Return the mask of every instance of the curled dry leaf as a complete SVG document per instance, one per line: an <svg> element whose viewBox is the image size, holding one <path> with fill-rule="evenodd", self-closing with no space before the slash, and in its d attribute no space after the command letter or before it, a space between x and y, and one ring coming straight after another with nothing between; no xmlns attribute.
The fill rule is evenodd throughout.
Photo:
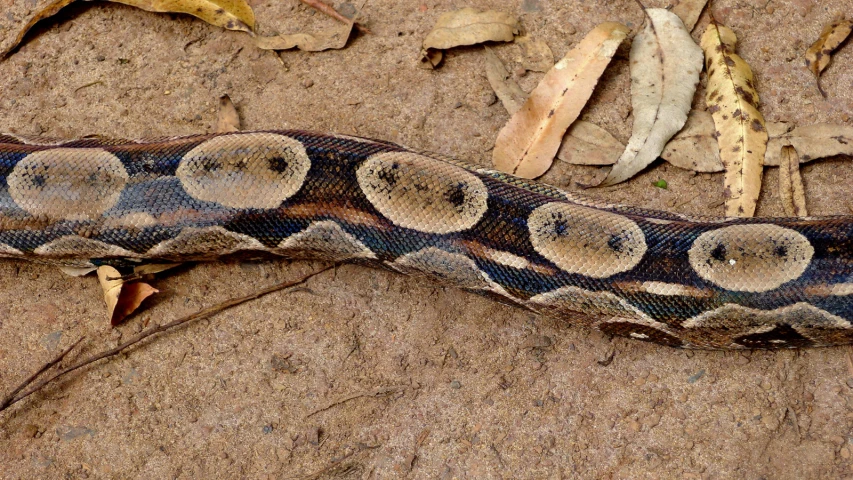
<svg viewBox="0 0 853 480"><path fill-rule="evenodd" d="M805 65L814 74L818 89L824 98L827 96L820 84L820 78L821 74L831 61L831 53L850 35L853 30L853 20L840 20L825 26L818 40L813 43L806 52L805 57Z"/></svg>
<svg viewBox="0 0 853 480"><path fill-rule="evenodd" d="M700 40L705 54L709 79L706 100L718 133L717 140L719 145L721 158L726 171L724 181L725 215L730 216L749 217L753 215L760 191L763 164L768 138L764 119L758 109L759 99L755 86L752 72L748 64L735 53L737 37L728 27L711 22Z"/></svg>
<svg viewBox="0 0 853 480"><path fill-rule="evenodd" d="M708 0L676 0L675 5L671 8L671 12L677 15L682 21L688 31L692 31Z"/></svg>
<svg viewBox="0 0 853 480"><path fill-rule="evenodd" d="M442 55L438 51L464 45L472 45L492 41L499 41L508 42L513 40L515 35L519 33L519 24L516 18L506 13L494 11L480 11L470 8L463 9L445 13L441 15L432 31L428 34L423 43L422 57L423 63L435 67L440 63Z"/></svg>
<svg viewBox="0 0 853 480"><path fill-rule="evenodd" d="M792 217L798 217L807 216L803 182L800 173L799 166L800 162L799 157L795 148L790 146L784 146L781 150L781 162L779 170L779 174L780 196L785 214Z"/></svg>
<svg viewBox="0 0 853 480"><path fill-rule="evenodd" d="M493 154L493 162L497 169L526 178L534 178L544 173L550 166L566 131L578 116L589 98L601 74L610 61L618 46L627 36L628 28L620 24L607 22L597 26L573 49L547 73L539 84L531 93L522 107L499 132Z"/></svg>
<svg viewBox="0 0 853 480"><path fill-rule="evenodd" d="M228 95L224 95L220 97L219 109L215 131L218 133L225 133L236 132L240 130L240 120L236 108Z"/></svg>
<svg viewBox="0 0 853 480"><path fill-rule="evenodd" d="M552 51L548 45L543 40L535 40L526 35L515 38L515 43L520 46L522 54L522 66L529 71L542 72L547 72L554 64L554 59Z"/></svg>
<svg viewBox="0 0 853 480"><path fill-rule="evenodd" d="M632 107L634 116L632 135L623 153L607 176L599 185L608 186L628 180L659 157L667 142L685 125L699 79L703 61L703 52L695 43L678 16L664 9L645 9L648 19L643 31L635 37L630 54Z"/></svg>
<svg viewBox="0 0 853 480"><path fill-rule="evenodd" d="M685 125L680 132L669 141L661 154L662 159L677 167L698 172L720 172L724 170L717 141L714 135L715 131L714 120L709 112L701 110L692 110L689 114Z"/></svg>
<svg viewBox="0 0 853 480"><path fill-rule="evenodd" d="M97 270L97 275L104 294L108 315L113 326L117 325L137 309L144 300L159 291L144 282L132 282L126 283L119 272L112 266L100 266Z"/></svg>
<svg viewBox="0 0 853 480"><path fill-rule="evenodd" d="M345 47L350 37L355 24L353 20L348 20L347 23L341 24L322 32L311 34L302 33L288 34L281 34L276 36L258 37L255 40L257 47L266 50L286 50L294 48L304 51L314 52L332 49L341 49ZM366 0L362 0L356 7L356 15L352 18L357 18Z"/></svg>
<svg viewBox="0 0 853 480"><path fill-rule="evenodd" d="M771 166L780 165L780 154L782 146L791 145L796 149L801 163L805 163L815 159L839 155L853 156L853 126L830 124L813 124L794 128L789 131L785 131L775 136L769 125L770 140L764 164Z"/></svg>
<svg viewBox="0 0 853 480"><path fill-rule="evenodd" d="M254 14L250 6L243 0L109 0L116 3L120 3L136 7L150 12L171 13L182 13L195 16L211 24L231 30L245 31L251 33L255 24ZM18 33L11 45L0 53L0 58L4 57L20 43L27 31L38 22L55 14L61 9L75 0L54 0L36 13L23 27Z"/></svg>

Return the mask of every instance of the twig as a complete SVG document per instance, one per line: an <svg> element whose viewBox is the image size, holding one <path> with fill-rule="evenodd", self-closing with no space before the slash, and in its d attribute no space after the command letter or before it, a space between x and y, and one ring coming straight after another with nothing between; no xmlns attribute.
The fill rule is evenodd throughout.
<svg viewBox="0 0 853 480"><path fill-rule="evenodd" d="M37 371L25 380L0 402L0 413L13 403L15 396L27 386L31 384L35 379L47 370L58 363L73 349L86 337L84 336L79 339L60 353L57 357L46 363Z"/></svg>
<svg viewBox="0 0 853 480"><path fill-rule="evenodd" d="M300 0L305 4L345 24L353 24L360 32L368 34L372 33L368 28L356 22L355 19L349 19L338 12L331 6L319 0Z"/></svg>
<svg viewBox="0 0 853 480"><path fill-rule="evenodd" d="M402 391L408 388L404 385L394 385L396 386L381 387L368 392L364 392L350 395L334 401L324 407L322 407L307 414L305 418L311 417L316 414L327 410L337 405L339 405L355 399L367 397L377 397L383 395L388 395Z"/></svg>
<svg viewBox="0 0 853 480"><path fill-rule="evenodd" d="M230 299L226 301L165 324L159 325L148 330L140 333L116 347L102 352L80 361L36 383L32 387L22 394L17 393L31 382L38 375L35 375L9 396L9 400L3 403L0 412L40 390L47 384L76 370L100 360L114 356L149 337L162 333L193 321L209 317L236 306L278 291L303 284L313 277L331 269L336 265L330 265L296 280L279 283L245 296ZM52 363L57 363L66 352L64 353Z"/></svg>

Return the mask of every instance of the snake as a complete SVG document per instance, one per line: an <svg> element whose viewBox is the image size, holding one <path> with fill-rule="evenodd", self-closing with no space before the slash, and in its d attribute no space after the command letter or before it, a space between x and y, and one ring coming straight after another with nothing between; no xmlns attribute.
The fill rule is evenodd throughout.
<svg viewBox="0 0 853 480"><path fill-rule="evenodd" d="M349 262L427 278L534 312L604 332L679 348L726 349L793 348L853 344L853 216L786 218L731 218L695 216L599 202L562 189L397 144L358 137L293 130L270 130L207 134L140 140L89 138L66 140L0 133L0 257L37 262L86 271L105 265L126 268L148 264L213 260L242 255Z"/></svg>

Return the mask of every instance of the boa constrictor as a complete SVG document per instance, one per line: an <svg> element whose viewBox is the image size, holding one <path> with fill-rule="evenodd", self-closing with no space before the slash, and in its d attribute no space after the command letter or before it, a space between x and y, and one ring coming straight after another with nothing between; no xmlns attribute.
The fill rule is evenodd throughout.
<svg viewBox="0 0 853 480"><path fill-rule="evenodd" d="M703 218L593 202L552 187L385 142L292 130L203 135L142 141L91 139L65 141L0 134L0 255L73 267L212 259L242 252L356 262L410 274L418 274L540 313L592 326L602 331L677 347L704 348L770 348L838 345L853 341L853 217L801 218Z"/></svg>

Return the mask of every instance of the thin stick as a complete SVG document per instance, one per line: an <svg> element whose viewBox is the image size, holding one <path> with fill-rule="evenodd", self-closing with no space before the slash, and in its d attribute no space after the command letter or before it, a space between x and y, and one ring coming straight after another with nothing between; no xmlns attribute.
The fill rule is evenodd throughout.
<svg viewBox="0 0 853 480"><path fill-rule="evenodd" d="M354 20L356 19L349 19L338 12L331 6L319 0L300 0L305 4L345 24L353 24L360 32L369 34L372 33L368 28L361 25Z"/></svg>
<svg viewBox="0 0 853 480"><path fill-rule="evenodd" d="M102 352L80 361L36 383L32 387L22 394L16 394L38 375L35 375L21 386L1 405L0 412L40 390L47 384L76 370L100 360L114 356L147 338L170 330L193 321L209 317L236 306L278 291L304 284L311 278L335 267L335 265L330 265L296 280L279 283L245 296L230 299L226 301L165 324L159 325L136 335L127 341L111 349ZM53 362L59 362L61 356Z"/></svg>
<svg viewBox="0 0 853 480"><path fill-rule="evenodd" d="M25 380L0 402L0 411L4 410L13 403L15 396L27 386L31 384L35 379L47 370L58 363L73 349L85 338L85 335L68 347L52 360L46 363L37 371Z"/></svg>

